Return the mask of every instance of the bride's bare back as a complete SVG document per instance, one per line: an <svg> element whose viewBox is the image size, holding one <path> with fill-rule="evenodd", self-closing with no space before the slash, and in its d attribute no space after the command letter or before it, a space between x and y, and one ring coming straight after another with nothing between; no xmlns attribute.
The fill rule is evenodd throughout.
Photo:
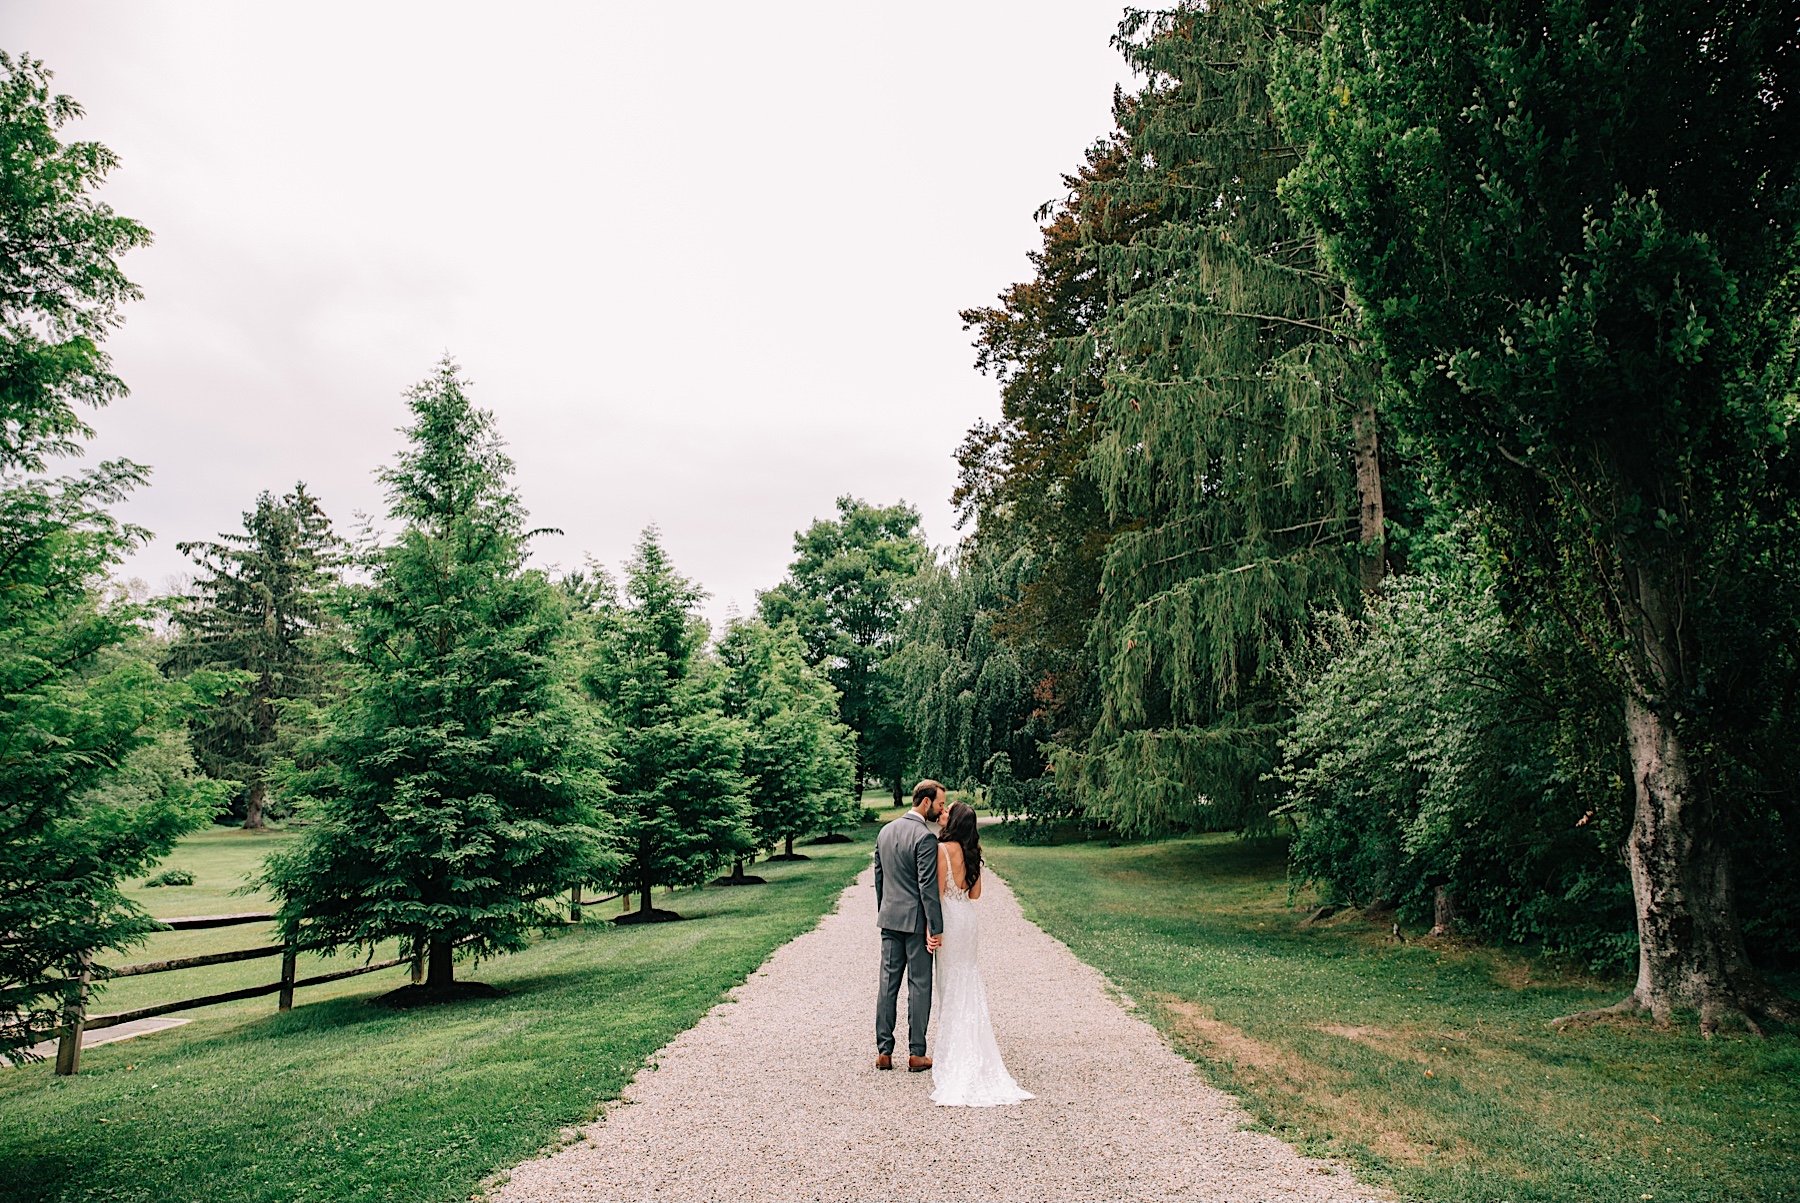
<svg viewBox="0 0 1800 1203"><path fill-rule="evenodd" d="M972 890L966 884L966 870L964 853L960 844L942 840L939 845L939 872L940 896L952 883L958 890L965 891L970 899L980 899L983 882L977 880Z"/></svg>

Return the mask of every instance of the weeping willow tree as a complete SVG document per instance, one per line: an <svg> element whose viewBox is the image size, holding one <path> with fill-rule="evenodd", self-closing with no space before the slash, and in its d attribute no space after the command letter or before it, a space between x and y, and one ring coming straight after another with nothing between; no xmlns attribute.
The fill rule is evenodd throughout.
<svg viewBox="0 0 1800 1203"><path fill-rule="evenodd" d="M1006 639L1001 623L1035 569L1032 552L1024 547L1006 548L973 537L961 544L952 563L930 566L920 575L918 604L902 619L900 649L883 668L909 703L906 711L915 776L937 778L957 789L989 784L995 756L1004 756L1009 774L1035 778L1043 769L1037 746L1051 734L1043 705L1034 695L1034 675L1022 651Z"/></svg>
<svg viewBox="0 0 1800 1203"><path fill-rule="evenodd" d="M1087 336L1071 343L1074 358L1107 362L1095 441L1086 465L1119 529L1104 555L1101 606L1090 642L1100 676L1100 718L1088 744L1057 756L1059 781L1080 791L1089 810L1124 830L1254 827L1267 820L1262 788L1289 717L1274 669L1277 655L1321 605L1350 605L1381 573L1381 488L1373 383L1358 365L1344 294L1320 268L1314 234L1283 207L1276 188L1297 157L1276 123L1267 88L1276 16L1267 2L1219 0L1162 13L1128 13L1114 42L1147 83L1117 113L1128 154L1124 171L1095 190L1095 202L1118 212L1165 214L1122 241L1096 241L1091 252L1115 299Z"/></svg>

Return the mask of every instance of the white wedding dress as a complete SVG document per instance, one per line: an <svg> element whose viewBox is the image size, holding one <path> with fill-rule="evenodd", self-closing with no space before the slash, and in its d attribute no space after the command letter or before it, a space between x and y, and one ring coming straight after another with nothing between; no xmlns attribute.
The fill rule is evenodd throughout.
<svg viewBox="0 0 1800 1203"><path fill-rule="evenodd" d="M1020 1087L1007 1071L994 1036L985 991L977 962L979 927L975 901L953 884L947 884L942 896L943 942L933 967L934 999L932 1017L936 1031L933 1043L933 1103L946 1106L992 1106L1018 1103L1035 1097Z"/></svg>

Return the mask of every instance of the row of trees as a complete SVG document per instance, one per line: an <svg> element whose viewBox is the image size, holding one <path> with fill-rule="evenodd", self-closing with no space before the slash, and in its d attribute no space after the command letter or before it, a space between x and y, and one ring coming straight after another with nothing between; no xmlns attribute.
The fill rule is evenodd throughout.
<svg viewBox="0 0 1800 1203"><path fill-rule="evenodd" d="M1296 877L1348 901L1638 967L1626 1010L1697 1009L1707 1031L1723 1017L1795 1017L1754 966L1800 956L1800 928L1772 890L1795 866L1800 535L1794 434L1799 395L1800 42L1778 6L1558 2L1519 9L1417 0L1217 0L1127 16L1115 42L1141 77L1047 214L1032 278L964 316L1003 408L963 443L958 501L970 532L904 637L917 699L916 754L949 774L1129 832L1291 828Z"/></svg>
<svg viewBox="0 0 1800 1203"><path fill-rule="evenodd" d="M448 359L410 393L406 448L382 473L392 532L346 543L306 487L258 497L241 531L182 546L200 571L185 595L149 601L111 581L122 557L149 535L110 514L149 470L123 459L61 476L51 470L91 436L81 411L125 396L102 345L137 292L118 261L150 234L93 196L117 162L102 145L61 139L80 107L54 92L42 63L0 53L0 760L9 784L0 797L0 1055L17 1052L54 1024L62 982L86 971L94 955L128 946L155 926L120 890L197 826L228 812L252 828L279 810L305 817L304 830L265 865L284 937L336 948L399 940L427 957L429 995L453 990L455 957L516 949L534 927L559 919L548 899L575 885L606 884L641 899L626 921L673 917L650 906L655 885L694 885L735 860L856 821L858 762L880 765L891 715L871 681L880 641L841 595L842 561L864 549L818 546L760 618L734 621L716 644L696 608L704 595L672 566L654 529L644 533L619 585L597 569L556 580L525 563L531 534L495 424ZM886 524L910 531L917 516L844 504L847 526L874 512L878 557ZM854 693L859 740L839 720L839 689ZM916 537L894 554L920 558Z"/></svg>

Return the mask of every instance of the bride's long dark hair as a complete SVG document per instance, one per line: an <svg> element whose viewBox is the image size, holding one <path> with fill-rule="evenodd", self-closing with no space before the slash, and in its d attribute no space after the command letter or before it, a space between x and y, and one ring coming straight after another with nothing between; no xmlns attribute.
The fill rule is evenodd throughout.
<svg viewBox="0 0 1800 1203"><path fill-rule="evenodd" d="M982 856L975 811L962 801L951 804L947 814L943 838L959 845L963 849L966 882L965 889L973 890L981 872Z"/></svg>

